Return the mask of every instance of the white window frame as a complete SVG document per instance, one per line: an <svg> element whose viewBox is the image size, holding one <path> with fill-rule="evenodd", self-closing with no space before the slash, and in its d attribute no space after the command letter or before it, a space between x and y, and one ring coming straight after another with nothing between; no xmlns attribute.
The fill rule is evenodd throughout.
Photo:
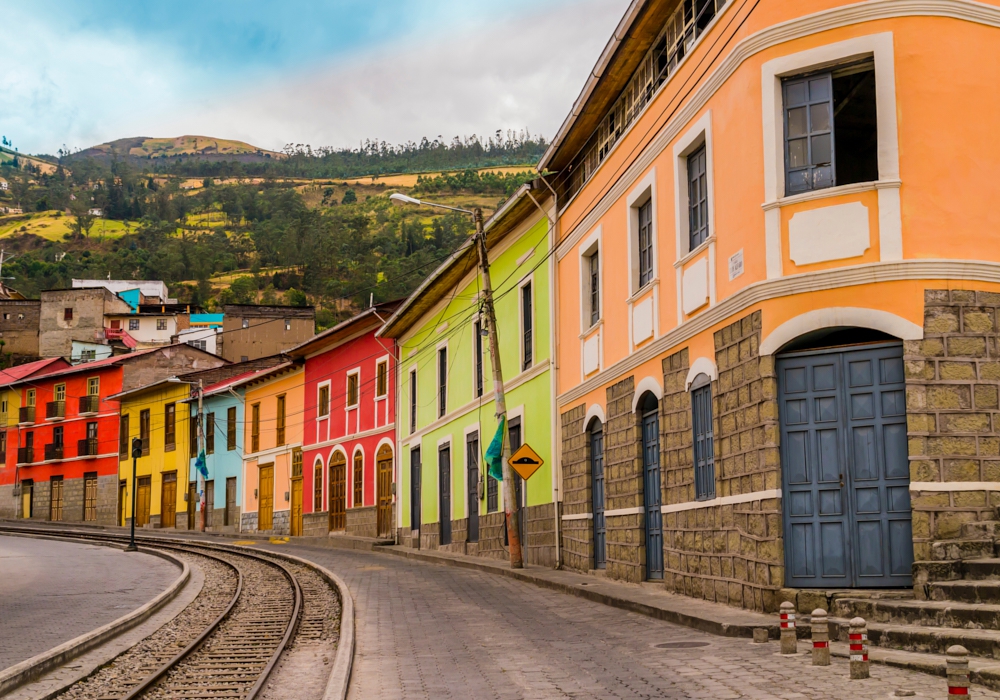
<svg viewBox="0 0 1000 700"><path fill-rule="evenodd" d="M766 269L768 279L781 277L783 273L780 207L794 202L817 200L872 188L878 192L880 258L882 262L903 260L899 167L899 150L897 120L893 36L890 31L853 38L776 58L762 64L762 90L764 154L765 219ZM873 183L856 183L785 196L783 95L781 79L806 72L839 66L867 58L873 59L875 66L879 180Z"/></svg>
<svg viewBox="0 0 1000 700"><path fill-rule="evenodd" d="M327 464L324 464L324 460L321 454L317 454L312 465L313 475L315 479L315 471L317 463L319 463L321 475L320 481L321 507L319 512L329 511L329 505L327 502L326 484L327 480ZM314 482L312 497L314 506L315 492L315 484Z"/></svg>
<svg viewBox="0 0 1000 700"><path fill-rule="evenodd" d="M605 261L603 251L603 232L602 225L598 225L595 229L580 245L578 249L578 256L580 280L580 293L581 297L580 310L580 323L581 335L589 335L589 332L603 324L605 295L606 288L604 284L603 274ZM590 281L590 259L594 254L598 254L599 298L598 321L593 324L589 322L590 316L590 299L592 291Z"/></svg>
<svg viewBox="0 0 1000 700"><path fill-rule="evenodd" d="M329 379L317 384L316 391L317 420L325 420L329 419L332 412L332 401L331 380ZM319 412L321 404L320 397L321 389L325 387L327 391L328 400L327 405L327 414L320 414Z"/></svg>
<svg viewBox="0 0 1000 700"><path fill-rule="evenodd" d="M518 342L519 354L518 374L531 370L538 363L537 340L538 336L537 329L537 296L536 292L537 288L534 282L534 273L532 272L518 283L516 300L519 328ZM532 300L531 317L532 335L532 363L530 367L524 369L524 332L523 299L522 295L524 287L531 285Z"/></svg>
<svg viewBox="0 0 1000 700"><path fill-rule="evenodd" d="M449 341L447 339L435 345L434 361L435 373L434 400L435 412L435 421L440 420L448 415L449 411L449 395L451 387L446 375L445 378L445 395L444 410L442 414L440 406L440 389L441 385L440 358L440 352L443 348L446 352L445 358L446 365L450 365L452 358L449 345Z"/></svg>
<svg viewBox="0 0 1000 700"><path fill-rule="evenodd" d="M361 399L361 368L357 367L345 373L345 411L355 410L360 407ZM352 404L348 403L350 398L349 394L350 380L352 376L355 377L357 382L356 403Z"/></svg>
<svg viewBox="0 0 1000 700"><path fill-rule="evenodd" d="M486 359L488 352L488 337L477 337L477 332L476 323L480 324L480 328L485 327L485 317L481 314L477 313L470 319L470 331L472 336L471 355L471 400L478 401L485 398L486 394L486 381L487 375L486 364ZM482 353L483 391L482 397L476 394L476 385L477 361L476 352L477 342L481 342Z"/></svg>
<svg viewBox="0 0 1000 700"><path fill-rule="evenodd" d="M376 360L375 377L375 402L384 401L388 399L390 382L389 369L389 355L384 355ZM385 365L386 380L385 387L385 393L380 395L378 393L378 373L380 365Z"/></svg>
<svg viewBox="0 0 1000 700"><path fill-rule="evenodd" d="M409 367L407 374L408 390L407 394L406 417L406 424L409 429L409 435L413 437L419 430L419 409L418 394L419 380L418 365L415 363Z"/></svg>
<svg viewBox="0 0 1000 700"><path fill-rule="evenodd" d="M628 217L628 248L630 300L657 286L659 277L658 264L659 246L657 189L656 184L656 168L652 167L646 176L635 185L627 197ZM652 238L651 277L645 286L639 287L639 209L648 202L652 202L651 215Z"/></svg>

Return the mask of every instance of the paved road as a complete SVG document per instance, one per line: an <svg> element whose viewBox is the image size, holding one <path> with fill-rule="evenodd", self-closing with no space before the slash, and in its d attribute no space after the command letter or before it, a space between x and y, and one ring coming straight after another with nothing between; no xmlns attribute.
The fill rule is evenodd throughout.
<svg viewBox="0 0 1000 700"><path fill-rule="evenodd" d="M108 547L19 537L0 536L0 669L6 668L116 619L140 606L160 593L180 574L177 566L149 554L128 554Z"/></svg>
<svg viewBox="0 0 1000 700"><path fill-rule="evenodd" d="M897 689L915 690L918 698L947 697L944 679L873 664L871 680L849 682L847 662L839 659L829 668L812 668L807 655L780 657L777 642L757 646L746 640L722 638L622 611L491 574L413 561L390 555L271 545L271 549L297 554L321 564L341 575L355 595L357 650L350 695L353 700L408 698L514 699L585 698L797 698L871 700L891 697ZM693 641L707 645L689 649L661 649L657 644ZM977 686L975 695L983 699L1000 697Z"/></svg>

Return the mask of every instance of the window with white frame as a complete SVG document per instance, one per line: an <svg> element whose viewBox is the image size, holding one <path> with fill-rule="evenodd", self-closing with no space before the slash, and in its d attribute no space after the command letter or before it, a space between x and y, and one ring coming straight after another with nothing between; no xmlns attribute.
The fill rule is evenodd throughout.
<svg viewBox="0 0 1000 700"><path fill-rule="evenodd" d="M482 396L484 392L484 373L483 354L484 328L482 319L477 319L474 323L473 331L474 335L474 395L477 399Z"/></svg>
<svg viewBox="0 0 1000 700"><path fill-rule="evenodd" d="M653 278L653 220L652 203L651 199L638 206L637 212L638 218L637 242L638 268L638 288L644 288Z"/></svg>
<svg viewBox="0 0 1000 700"><path fill-rule="evenodd" d="M600 254L599 250L594 250L594 252L587 256L586 268L588 287L588 292L587 296L589 309L589 321L591 326L595 325L600 319Z"/></svg>
<svg viewBox="0 0 1000 700"><path fill-rule="evenodd" d="M356 371L351 373L347 376L346 399L348 408L352 408L357 406L359 402L359 372Z"/></svg>
<svg viewBox="0 0 1000 700"><path fill-rule="evenodd" d="M707 172L707 150L704 143L692 153L687 156L688 206L689 240L689 250L693 250L703 243L709 236L709 210Z"/></svg>
<svg viewBox="0 0 1000 700"><path fill-rule="evenodd" d="M786 196L841 185L879 180L875 68L873 58L832 69L784 78L782 84Z"/></svg>
<svg viewBox="0 0 1000 700"><path fill-rule="evenodd" d="M521 287L521 318L522 340L522 370L527 370L533 366L533 306L532 285L529 281Z"/></svg>
<svg viewBox="0 0 1000 700"><path fill-rule="evenodd" d="M409 410L410 434L416 432L417 420L417 374L415 369L412 369L409 374Z"/></svg>
<svg viewBox="0 0 1000 700"><path fill-rule="evenodd" d="M376 368L376 398L383 398L387 396L388 390L388 360L382 360L377 363Z"/></svg>
<svg viewBox="0 0 1000 700"><path fill-rule="evenodd" d="M319 417L325 417L329 415L330 405L330 388L329 384L324 384L319 387L317 401Z"/></svg>
<svg viewBox="0 0 1000 700"><path fill-rule="evenodd" d="M447 412L447 378L448 362L447 355L448 353L446 345L438 349L437 356L437 382L438 394L437 398L438 408L438 418L443 417Z"/></svg>
<svg viewBox="0 0 1000 700"><path fill-rule="evenodd" d="M164 331L168 329L167 319L163 318L156 320L156 329L159 331Z"/></svg>

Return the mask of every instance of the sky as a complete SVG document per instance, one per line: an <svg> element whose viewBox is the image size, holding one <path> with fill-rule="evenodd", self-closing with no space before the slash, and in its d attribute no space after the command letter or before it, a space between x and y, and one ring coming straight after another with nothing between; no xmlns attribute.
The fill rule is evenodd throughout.
<svg viewBox="0 0 1000 700"><path fill-rule="evenodd" d="M550 139L564 119L627 6L626 0L75 0L0 0L5 26L0 84L0 130L21 152L55 154L60 147L76 150L126 136L168 137L193 134L240 140L276 151L288 144L350 148L369 138L398 143L428 138L491 134L498 129L526 129Z"/></svg>

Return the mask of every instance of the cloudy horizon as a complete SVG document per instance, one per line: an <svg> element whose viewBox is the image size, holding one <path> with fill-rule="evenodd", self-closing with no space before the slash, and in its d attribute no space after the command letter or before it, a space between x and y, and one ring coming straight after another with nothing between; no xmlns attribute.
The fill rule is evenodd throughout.
<svg viewBox="0 0 1000 700"><path fill-rule="evenodd" d="M239 140L274 151L294 142L318 147L353 148L368 138L395 143L524 129L551 139L569 110L627 5L627 0L481 0L475 4L453 0L380 0L375 7L361 0L339 0L319 5L303 0L278 3L223 0L207 5L185 0L120 7L110 0L71 3L64 0L37 0L28 6L0 0L9 25L20 29L7 35L8 62L0 80L6 98L0 106L0 130L22 153L54 153L61 148L76 150L124 137L173 137L192 134Z"/></svg>

